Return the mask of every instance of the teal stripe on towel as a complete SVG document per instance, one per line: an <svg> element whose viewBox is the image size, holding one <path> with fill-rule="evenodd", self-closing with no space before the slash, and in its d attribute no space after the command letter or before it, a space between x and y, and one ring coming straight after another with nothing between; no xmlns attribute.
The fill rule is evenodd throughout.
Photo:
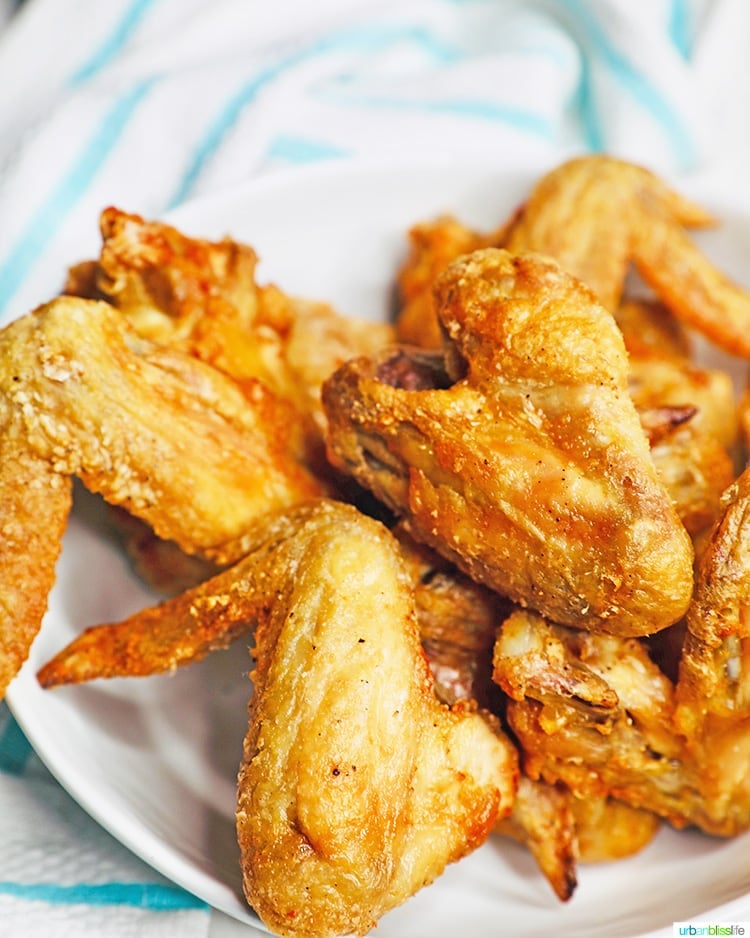
<svg viewBox="0 0 750 938"><path fill-rule="evenodd" d="M43 883L27 884L0 880L0 894L27 901L61 905L71 905L108 906L121 905L157 911L171 911L191 909L208 909L207 903L176 885L155 883L127 883L113 882L98 884L78 884L67 886Z"/></svg>
<svg viewBox="0 0 750 938"><path fill-rule="evenodd" d="M27 276L35 262L64 221L67 214L89 187L99 168L116 145L133 114L152 86L154 79L149 79L138 84L116 101L84 146L71 168L62 178L30 220L8 253L4 262L0 267L0 310L7 303Z"/></svg>
<svg viewBox="0 0 750 938"><path fill-rule="evenodd" d="M156 0L134 0L124 12L112 31L84 64L79 67L70 77L69 84L74 85L87 81L108 64L125 45L146 13Z"/></svg>
<svg viewBox="0 0 750 938"><path fill-rule="evenodd" d="M610 41L590 5L583 0L562 0L561 5L572 15L569 20L585 31L586 38L600 59L607 67L625 91L648 113L653 117L656 126L660 127L669 140L677 161L683 167L690 167L695 161L694 147L689 134L679 116L671 108L658 89L654 87Z"/></svg>
<svg viewBox="0 0 750 938"><path fill-rule="evenodd" d="M186 169L166 207L173 208L188 198L205 166L216 151L243 111L267 84L297 66L322 55L351 51L368 52L401 42L406 42L418 46L433 59L442 62L453 61L460 56L458 50L422 27L396 25L377 28L372 26L349 30L316 42L259 71L229 99L210 125L188 161Z"/></svg>
<svg viewBox="0 0 750 938"><path fill-rule="evenodd" d="M688 0L672 0L669 18L669 34L675 47L684 59L688 60L692 54L693 36L693 22L691 5Z"/></svg>

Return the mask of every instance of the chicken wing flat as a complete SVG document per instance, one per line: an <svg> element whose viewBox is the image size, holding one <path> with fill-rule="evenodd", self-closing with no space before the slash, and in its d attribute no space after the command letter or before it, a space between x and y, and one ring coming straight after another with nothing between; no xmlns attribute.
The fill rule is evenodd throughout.
<svg viewBox="0 0 750 938"><path fill-rule="evenodd" d="M0 504L3 510L0 525L0 681L0 700L4 697L6 689L26 659L47 607L47 598L55 579L55 567L72 502L71 480L55 472L48 461L31 450L23 437L8 435L0 438Z"/></svg>
<svg viewBox="0 0 750 938"><path fill-rule="evenodd" d="M363 935L382 914L440 875L445 865L480 845L512 804L517 773L514 748L470 708L449 709L437 701L419 642L411 585L396 544L384 527L345 506L329 503L311 510L295 536L265 559L270 605L256 632L255 692L239 781L238 830L247 898L268 926L281 935Z"/></svg>
<svg viewBox="0 0 750 938"><path fill-rule="evenodd" d="M328 444L331 461L350 473L400 515L414 537L432 546L479 582L562 623L624 634L649 634L667 626L684 615L692 590L692 545L655 470L648 443L627 390L627 360L621 335L613 320L587 288L548 259L489 248L454 262L437 282L438 309L447 337L443 373L436 358L414 356L402 348L345 364L324 384L323 399L329 422Z"/></svg>
<svg viewBox="0 0 750 938"><path fill-rule="evenodd" d="M259 285L256 275L258 257L251 247L227 238L215 242L191 237L174 227L110 207L101 214L102 247L98 260L71 269L65 292L103 298L119 309L139 335L155 343L178 349L207 362L241 382L248 379L262 382L271 392L292 405L285 424L295 421L306 438L309 461L321 471L319 460L323 422L319 390L324 378L345 360L357 354L369 354L393 338L390 325L348 319L338 314L329 304L290 296L274 285Z"/></svg>
<svg viewBox="0 0 750 938"><path fill-rule="evenodd" d="M608 309L615 311L623 294L627 272L631 263L673 314L731 353L750 358L750 294L717 269L686 234L685 229L712 226L716 223L709 213L673 191L653 174L642 167L603 155L589 155L564 163L542 178L532 190L507 239L506 247L513 252L535 251L554 257L567 270L588 284Z"/></svg>
<svg viewBox="0 0 750 938"><path fill-rule="evenodd" d="M64 670L77 681L104 674L149 674L199 658L256 625L254 690L239 786L237 820L247 899L267 925L280 935L363 935L389 910L439 875L445 866L480 845L513 804L518 774L516 752L496 723L465 701L451 709L438 701L420 644L412 583L396 541L384 526L345 504L321 499L264 519L247 532L248 555L235 566L194 589L122 624L85 633L73 653L47 665L40 676L41 684L55 684Z"/></svg>

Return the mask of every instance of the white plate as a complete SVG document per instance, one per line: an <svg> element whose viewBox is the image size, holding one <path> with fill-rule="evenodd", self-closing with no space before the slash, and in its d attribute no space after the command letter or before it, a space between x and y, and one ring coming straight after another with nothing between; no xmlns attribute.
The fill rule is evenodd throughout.
<svg viewBox="0 0 750 938"><path fill-rule="evenodd" d="M94 818L156 869L232 917L259 925L242 898L234 829L235 779L246 725L249 655L242 643L172 677L97 682L87 686L42 692L33 677L39 666L88 624L116 620L153 599L133 578L115 545L105 540L80 505L68 530L48 615L27 664L10 689L7 702L35 748L59 780ZM511 177L481 166L381 167L333 165L269 178L253 186L184 207L171 218L190 233L212 238L228 234L252 244L261 255L260 279L274 280L287 291L332 301L346 314L380 318L388 310L393 274L405 248L405 230L415 221L451 210L471 224L488 228L497 225L523 196L531 181L524 173ZM549 933L561 938L627 938L671 935L674 920L750 918L750 839L746 836L725 842L665 829L641 855L618 863L581 868L578 890L569 904L559 904L524 849L496 837L471 856L449 868L439 881L381 920L378 938L438 938L463 933L536 938ZM726 222L721 230L702 238L709 253L739 278L750 255L750 223L714 205Z"/></svg>

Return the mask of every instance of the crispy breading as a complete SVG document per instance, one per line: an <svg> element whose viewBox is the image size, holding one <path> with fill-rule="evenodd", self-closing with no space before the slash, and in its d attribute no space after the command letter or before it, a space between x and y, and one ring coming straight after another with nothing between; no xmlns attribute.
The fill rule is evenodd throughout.
<svg viewBox="0 0 750 938"><path fill-rule="evenodd" d="M417 223L408 232L409 251L397 274L398 306L395 323L396 341L428 349L439 349L442 344L442 333L434 305L433 288L435 281L448 265L462 255L484 247L503 245L510 222L496 231L486 233L477 231L465 225L453 215L442 215L433 220Z"/></svg>
<svg viewBox="0 0 750 938"><path fill-rule="evenodd" d="M88 488L146 520L160 536L176 540L185 550L223 558L221 545L242 531L249 520L273 508L297 502L321 492L322 486L289 454L284 426L277 423L286 411L260 385L251 399L220 372L190 357L154 345L137 337L110 305L99 302L60 297L0 331L0 390L5 410L5 432L23 433L30 449L62 475L78 475Z"/></svg>
<svg viewBox="0 0 750 938"><path fill-rule="evenodd" d="M320 398L321 381L336 367L354 354L369 354L393 338L391 325L349 319L339 314L327 303L290 296L272 284L260 285L256 277L258 258L252 247L226 237L216 242L192 237L170 225L109 207L101 213L102 248L98 259L71 269L65 291L106 299L122 313L140 336L156 343L181 350L213 365L239 382L258 381L290 406L284 425L303 437L310 466L325 474L321 461L323 419Z"/></svg>
<svg viewBox="0 0 750 938"><path fill-rule="evenodd" d="M436 549L480 582L563 623L624 634L648 634L670 625L685 613L692 590L692 545L655 470L648 443L627 390L627 361L621 335L613 320L587 288L552 261L531 255L515 256L498 249L485 249L452 264L438 281L439 313L450 340L442 374L437 359L416 358L401 348L374 359L357 359L340 368L324 385L323 399L329 421L329 458L402 515L411 534Z"/></svg>
<svg viewBox="0 0 750 938"><path fill-rule="evenodd" d="M746 470L725 494L723 514L697 564L695 595L686 616L686 631L675 683L654 664L644 644L634 639L588 635L553 625L528 612L515 611L503 624L494 653L494 677L509 695L508 719L520 744L525 771L550 783L562 782L584 798L589 793L612 796L661 816L677 827L692 825L716 836L733 836L750 827L750 785L746 768L750 757L750 709L747 598L750 585L750 470Z"/></svg>
<svg viewBox="0 0 750 938"><path fill-rule="evenodd" d="M55 580L55 565L59 555L72 501L70 479L56 473L48 460L40 457L29 447L23 435L11 430L0 437L0 504L3 508L0 523L0 680L0 699L26 659L47 608L47 598ZM5 415L6 402L0 398L0 414Z"/></svg>

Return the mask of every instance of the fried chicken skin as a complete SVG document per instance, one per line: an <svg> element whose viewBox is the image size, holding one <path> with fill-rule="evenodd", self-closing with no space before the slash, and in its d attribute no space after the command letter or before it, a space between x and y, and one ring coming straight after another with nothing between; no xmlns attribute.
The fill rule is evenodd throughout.
<svg viewBox="0 0 750 938"><path fill-rule="evenodd" d="M713 215L672 190L647 169L606 155L589 155L566 162L552 170L534 186L507 238L506 247L513 252L539 252L555 258L565 269L589 285L608 309L615 311L623 294L626 277L631 264L673 314L730 353L750 358L750 293L719 271L696 246L684 229L715 226Z"/></svg>
<svg viewBox="0 0 750 938"><path fill-rule="evenodd" d="M285 450L274 402L268 402L261 387L252 399L224 375L189 356L159 348L137 337L113 309L102 302L60 298L17 320L0 332L0 443L3 465L0 474L4 511L0 557L0 587L4 616L0 640L0 658L3 662L2 692L23 662L44 613L70 505L70 477L77 476L91 490L143 519L162 537L176 541L183 550L228 562L222 546L242 532L251 519L272 508L300 502L323 491L322 484Z"/></svg>
<svg viewBox="0 0 750 938"><path fill-rule="evenodd" d="M27 444L23 437L7 435L0 438L0 504L3 510L0 525L0 694L2 700L10 683L26 659L47 607L47 598L55 580L55 568L72 503L71 480L54 471L48 460L39 457ZM0 414L5 409L0 399Z"/></svg>
<svg viewBox="0 0 750 938"><path fill-rule="evenodd" d="M517 754L494 720L464 700L452 709L438 701L419 637L413 586L395 539L384 526L343 503L320 500L269 517L246 533L247 556L230 570L136 618L109 628L91 630L63 666L78 679L90 679L92 662L111 661L110 674L154 673L195 659L256 626L254 688L238 790L237 823L246 898L276 934L313 936L364 935L382 915L438 876L448 864L479 846L511 807L517 783ZM57 667L53 661L39 676L42 684L53 684Z"/></svg>
<svg viewBox="0 0 750 938"><path fill-rule="evenodd" d="M465 254L488 246L502 247L512 222L508 221L498 230L487 233L477 231L465 225L453 215L442 215L432 220L416 224L408 232L409 251L397 275L398 310L395 321L395 337L398 342L428 349L440 349L442 345L442 334L434 303L433 286L438 277L452 261Z"/></svg>
<svg viewBox="0 0 750 938"><path fill-rule="evenodd" d="M236 382L257 381L289 406L283 423L297 434L306 448L305 459L322 475L327 467L322 464L322 434L324 423L320 401L320 385L335 367L354 355L371 353L394 337L391 325L349 319L337 313L329 304L290 296L272 284L261 285L257 279L258 256L252 247L225 237L218 241L193 238L173 226L109 207L100 216L102 243L99 259L70 269L65 292L102 298L117 308L139 335L155 343L185 352L230 375Z"/></svg>
<svg viewBox="0 0 750 938"><path fill-rule="evenodd" d="M622 337L613 320L588 289L549 259L489 248L454 262L437 282L438 311L447 336L444 360L399 349L345 364L323 386L323 401L329 421L329 458L401 515L412 536L436 549L479 582L562 623L626 635L648 634L670 625L685 613L692 591L692 545L655 470L648 443L627 390L627 362Z"/></svg>
<svg viewBox="0 0 750 938"><path fill-rule="evenodd" d="M509 696L508 720L520 744L525 771L552 784L562 782L584 798L588 792L609 795L663 817L678 828L690 825L716 836L734 836L750 827L750 787L746 770L750 756L750 712L747 605L750 582L750 470L746 470L725 495L725 510L697 564L695 596L686 616L686 631L675 684L653 663L644 644L636 640L584 634L550 624L528 612L514 612L503 625L494 653L494 676Z"/></svg>

